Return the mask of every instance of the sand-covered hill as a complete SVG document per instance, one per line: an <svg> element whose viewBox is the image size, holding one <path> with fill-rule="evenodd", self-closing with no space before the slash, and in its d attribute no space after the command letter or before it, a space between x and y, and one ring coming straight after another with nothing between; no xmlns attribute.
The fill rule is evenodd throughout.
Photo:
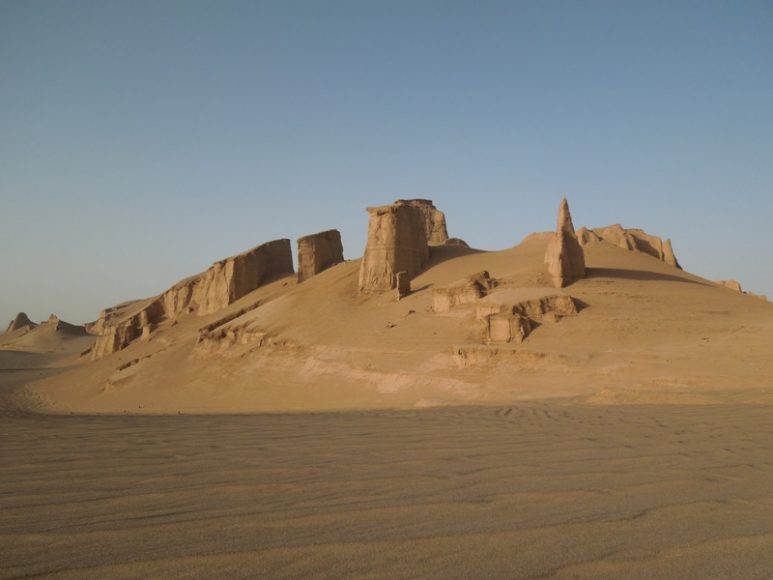
<svg viewBox="0 0 773 580"><path fill-rule="evenodd" d="M322 245L326 268L299 283L282 259L271 258L281 266L248 283L239 277L238 260L261 253L255 250L225 261L155 297L107 309L90 331L101 333L95 350L83 356L72 370L29 386L52 410L95 412L234 412L406 407L477 403L493 404L529 398L583 396L594 402L709 402L728 388L752 401L773 398L773 320L773 305L681 270L668 242L666 255L635 248L636 239L660 239L632 229L633 248L609 239L610 227L581 238L585 276L560 289L551 276L545 254L558 233L532 235L513 248L491 253L440 240L403 258L388 247L392 238L375 239L386 231L396 232L397 249L415 239L415 229L400 238L401 223L424 227L404 209L371 208L371 234L364 261L331 259ZM401 271L416 267L409 290L399 288ZM362 288L364 284L381 285L385 279L392 290ZM426 228L440 229L428 218Z"/></svg>

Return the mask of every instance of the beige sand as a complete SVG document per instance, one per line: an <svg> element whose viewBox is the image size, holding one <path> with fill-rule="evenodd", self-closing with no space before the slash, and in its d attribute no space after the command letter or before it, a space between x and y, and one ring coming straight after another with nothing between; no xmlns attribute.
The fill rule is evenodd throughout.
<svg viewBox="0 0 773 580"><path fill-rule="evenodd" d="M0 578L54 575L59 578L352 577L399 578L766 578L773 568L773 405L739 405L730 397L719 405L592 406L562 399L497 407L308 414L176 416L40 416L5 410L0 444Z"/></svg>

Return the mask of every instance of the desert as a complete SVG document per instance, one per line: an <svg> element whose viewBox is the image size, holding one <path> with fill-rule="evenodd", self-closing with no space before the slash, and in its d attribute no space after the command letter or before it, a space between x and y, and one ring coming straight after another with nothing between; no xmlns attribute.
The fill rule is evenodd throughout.
<svg viewBox="0 0 773 580"><path fill-rule="evenodd" d="M773 2L553 0L1 0L0 22L0 579L459 579L760 580L773 578L773 117Z"/></svg>
<svg viewBox="0 0 773 580"><path fill-rule="evenodd" d="M188 278L156 296L103 309L96 321L79 327L52 317L38 325L21 312L0 337L2 392L2 575L92 578L251 576L282 577L732 577L743 557L743 577L763 577L771 569L771 519L773 375L773 305L723 281L713 282L683 271L661 238L619 226L575 232L566 198L560 204L555 230L534 234L507 250L486 252L448 239L425 214L442 215L427 199L371 208L365 258L344 261L340 235L333 229L298 239L298 276L294 273L289 239L265 243Z"/></svg>

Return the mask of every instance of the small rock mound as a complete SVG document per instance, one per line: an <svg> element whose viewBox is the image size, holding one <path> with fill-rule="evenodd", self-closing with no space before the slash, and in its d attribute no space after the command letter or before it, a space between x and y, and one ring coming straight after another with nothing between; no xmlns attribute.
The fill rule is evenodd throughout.
<svg viewBox="0 0 773 580"><path fill-rule="evenodd" d="M496 286L496 280L491 277L488 271L482 271L456 282L445 288L440 288L434 289L432 295L433 301L432 310L436 313L445 313L458 306L470 304L475 304L478 300L487 295L490 290Z"/></svg>
<svg viewBox="0 0 773 580"><path fill-rule="evenodd" d="M558 290L534 288L497 291L480 300L476 307L476 318L485 323L485 342L493 343L523 342L536 327L545 322L556 322L564 317L577 315L578 310L572 297Z"/></svg>
<svg viewBox="0 0 773 580"><path fill-rule="evenodd" d="M740 282L733 280L717 280L716 283L727 288L735 291L739 293L743 293L743 291Z"/></svg>

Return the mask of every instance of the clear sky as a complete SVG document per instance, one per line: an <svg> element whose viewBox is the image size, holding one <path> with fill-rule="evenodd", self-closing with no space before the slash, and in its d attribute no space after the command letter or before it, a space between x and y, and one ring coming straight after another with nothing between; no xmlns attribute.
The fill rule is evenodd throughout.
<svg viewBox="0 0 773 580"><path fill-rule="evenodd" d="M446 212L450 233L486 250L513 246L528 232L553 228L560 197L568 195L576 226L619 223L670 238L685 269L708 278L738 278L748 290L773 295L773 1L582 1L326 1L0 0L0 325L22 309L36 321L53 312L74 323L94 319L101 308L126 300L151 295L227 256L275 238L299 236L334 227L341 230L347 259L363 253L367 224L366 206L385 204L401 197L429 197Z"/></svg>

